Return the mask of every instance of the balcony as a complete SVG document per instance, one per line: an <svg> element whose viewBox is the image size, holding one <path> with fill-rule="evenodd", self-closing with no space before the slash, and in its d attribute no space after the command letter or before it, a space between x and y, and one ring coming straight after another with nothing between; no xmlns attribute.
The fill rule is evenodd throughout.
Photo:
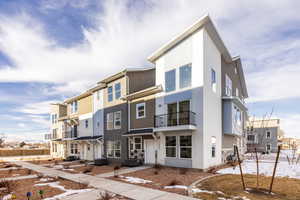
<svg viewBox="0 0 300 200"><path fill-rule="evenodd" d="M64 139L70 139L77 138L78 137L77 130L76 132L72 131L66 131L63 133Z"/></svg>
<svg viewBox="0 0 300 200"><path fill-rule="evenodd" d="M167 131L186 130L195 130L196 128L196 115L194 112L188 111L185 111L181 112L171 113L160 115L155 116L154 126L155 126L154 132L163 131Z"/></svg>

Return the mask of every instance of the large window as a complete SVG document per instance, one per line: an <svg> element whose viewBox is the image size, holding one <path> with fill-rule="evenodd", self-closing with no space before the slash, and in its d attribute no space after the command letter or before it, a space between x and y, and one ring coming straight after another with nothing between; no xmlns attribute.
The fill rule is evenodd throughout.
<svg viewBox="0 0 300 200"><path fill-rule="evenodd" d="M180 81L179 86L181 88L183 88L191 86L191 65L186 65L179 68L180 73L179 76Z"/></svg>
<svg viewBox="0 0 300 200"><path fill-rule="evenodd" d="M180 136L180 158L192 158L192 136Z"/></svg>
<svg viewBox="0 0 300 200"><path fill-rule="evenodd" d="M229 76L226 74L225 77L225 95L228 96L232 96L232 82Z"/></svg>
<svg viewBox="0 0 300 200"><path fill-rule="evenodd" d="M145 103L138 103L140 104L136 104L136 117L137 119L144 118L145 118L146 114L145 110L146 108Z"/></svg>
<svg viewBox="0 0 300 200"><path fill-rule="evenodd" d="M71 143L71 154L78 154L79 152L78 148L78 144L74 143Z"/></svg>
<svg viewBox="0 0 300 200"><path fill-rule="evenodd" d="M114 115L114 129L120 129L121 127L121 111L117 111L119 112L115 112Z"/></svg>
<svg viewBox="0 0 300 200"><path fill-rule="evenodd" d="M176 71L175 69L167 72L165 72L165 88L166 92L170 92L175 90L176 88Z"/></svg>
<svg viewBox="0 0 300 200"><path fill-rule="evenodd" d="M121 142L119 141L108 141L107 144L107 157L112 158L120 158L121 154Z"/></svg>
<svg viewBox="0 0 300 200"><path fill-rule="evenodd" d="M108 98L108 102L114 101L113 100L113 87L111 86L107 88Z"/></svg>
<svg viewBox="0 0 300 200"><path fill-rule="evenodd" d="M167 105L168 113L168 126L185 125L187 125L191 123L190 114L190 100L184 100L186 101L182 101L173 103Z"/></svg>
<svg viewBox="0 0 300 200"><path fill-rule="evenodd" d="M211 83L212 89L215 93L216 91L216 73L214 69L211 69Z"/></svg>
<svg viewBox="0 0 300 200"><path fill-rule="evenodd" d="M176 154L177 149L176 151L177 147L176 149L177 144L176 146L177 143L176 140L176 136L166 136L166 157L174 157L178 156Z"/></svg>
<svg viewBox="0 0 300 200"><path fill-rule="evenodd" d="M52 124L56 124L57 122L57 114L52 114L51 116Z"/></svg>
<svg viewBox="0 0 300 200"><path fill-rule="evenodd" d="M119 99L121 96L121 84L120 83L116 83L114 87L115 87L115 99Z"/></svg>
<svg viewBox="0 0 300 200"><path fill-rule="evenodd" d="M113 129L113 125L114 113L108 113L107 116L107 120L106 118L107 122L107 130L112 130Z"/></svg>

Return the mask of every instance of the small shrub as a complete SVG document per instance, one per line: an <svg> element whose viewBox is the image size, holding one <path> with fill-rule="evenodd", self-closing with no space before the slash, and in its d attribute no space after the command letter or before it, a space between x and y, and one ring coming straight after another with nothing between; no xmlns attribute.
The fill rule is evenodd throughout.
<svg viewBox="0 0 300 200"><path fill-rule="evenodd" d="M159 173L159 170L155 170L154 173L156 175L160 174Z"/></svg>
<svg viewBox="0 0 300 200"><path fill-rule="evenodd" d="M115 195L106 191L105 192L101 192L99 195L97 200L112 200L113 199Z"/></svg>
<svg viewBox="0 0 300 200"><path fill-rule="evenodd" d="M156 164L152 167L156 169L161 169L163 167L159 164Z"/></svg>
<svg viewBox="0 0 300 200"><path fill-rule="evenodd" d="M0 179L0 188L5 188L5 192L7 193L11 193L16 186L16 182L14 181L9 181L4 179Z"/></svg>
<svg viewBox="0 0 300 200"><path fill-rule="evenodd" d="M118 177L118 172L121 167L119 165L115 165L117 166L114 166L114 177Z"/></svg>
<svg viewBox="0 0 300 200"><path fill-rule="evenodd" d="M82 171L84 172L82 173L91 173L93 171L93 167L91 166L89 167L88 167Z"/></svg>
<svg viewBox="0 0 300 200"><path fill-rule="evenodd" d="M179 174L184 175L187 173L188 169L184 168L180 168L179 170Z"/></svg>
<svg viewBox="0 0 300 200"><path fill-rule="evenodd" d="M37 177L40 179L44 177L44 175L40 173L36 175L38 176Z"/></svg>
<svg viewBox="0 0 300 200"><path fill-rule="evenodd" d="M31 175L33 171L31 169L27 169L27 174L30 175Z"/></svg>
<svg viewBox="0 0 300 200"><path fill-rule="evenodd" d="M171 181L170 182L168 185L170 186L181 185L182 183L176 179L174 179Z"/></svg>

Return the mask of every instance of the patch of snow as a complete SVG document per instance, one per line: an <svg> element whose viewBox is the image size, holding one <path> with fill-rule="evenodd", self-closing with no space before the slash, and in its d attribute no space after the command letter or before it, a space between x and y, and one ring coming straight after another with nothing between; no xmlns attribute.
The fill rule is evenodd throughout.
<svg viewBox="0 0 300 200"><path fill-rule="evenodd" d="M192 193L206 193L213 194L216 192L205 190L204 190L197 188L193 188L192 191Z"/></svg>
<svg viewBox="0 0 300 200"><path fill-rule="evenodd" d="M7 194L9 195L5 195L2 199L3 200L10 200L12 198L12 194Z"/></svg>
<svg viewBox="0 0 300 200"><path fill-rule="evenodd" d="M73 168L82 167L86 165L84 164L78 164L76 165L71 165L68 167Z"/></svg>
<svg viewBox="0 0 300 200"><path fill-rule="evenodd" d="M59 182L52 182L48 183L45 183L35 184L35 186L51 186L49 187L57 188L63 191L64 191L64 193L51 197L43 199L46 200L55 200L62 199L67 196L74 195L72 194L77 194L85 192L89 192L93 190L94 189L83 189L79 190L65 189L63 186L59 185Z"/></svg>
<svg viewBox="0 0 300 200"><path fill-rule="evenodd" d="M53 165L53 168L56 169L63 169L63 165Z"/></svg>
<svg viewBox="0 0 300 200"><path fill-rule="evenodd" d="M61 170L68 171L76 171L73 169L63 169Z"/></svg>
<svg viewBox="0 0 300 200"><path fill-rule="evenodd" d="M173 186L166 186L163 188L168 189L182 189L186 190L189 188L187 186L181 185L175 185Z"/></svg>
<svg viewBox="0 0 300 200"><path fill-rule="evenodd" d="M120 178L121 178L125 181L132 183L142 183L140 184L152 183L152 181L139 178L133 177L128 177L120 176Z"/></svg>
<svg viewBox="0 0 300 200"><path fill-rule="evenodd" d="M38 181L35 182L46 182L53 181L53 178L42 178Z"/></svg>
<svg viewBox="0 0 300 200"><path fill-rule="evenodd" d="M300 165L289 165L288 162L284 161L279 161L277 167L276 172L276 176L279 177L285 177L296 178L300 179ZM268 176L272 176L274 166L274 162L266 162L260 161L259 164L259 173L262 175ZM246 160L242 163L242 167L243 173L248 174L256 174L256 163L252 161ZM234 167L233 167L222 169L218 171L217 172L221 174L240 174L240 171L238 166Z"/></svg>

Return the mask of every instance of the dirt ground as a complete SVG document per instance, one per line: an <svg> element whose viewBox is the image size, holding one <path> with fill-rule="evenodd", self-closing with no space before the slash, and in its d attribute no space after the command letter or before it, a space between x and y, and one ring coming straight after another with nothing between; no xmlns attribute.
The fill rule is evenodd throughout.
<svg viewBox="0 0 300 200"><path fill-rule="evenodd" d="M266 189L268 189L271 181L271 177L261 176L259 178L259 188L265 189L265 192L261 193L260 194L248 191L248 192L243 191L241 181L241 177L238 175L220 175L222 176L213 177L208 179L201 183L197 187L203 190L213 191L215 193L211 194L202 192L194 194L193 196L201 199L212 200L216 200L219 198L228 198L233 199L233 197L246 197L251 200L300 200L300 179L282 178L275 178L273 188L272 195L267 194ZM256 175L245 175L246 188L256 188ZM221 192L215 192L219 190Z"/></svg>
<svg viewBox="0 0 300 200"><path fill-rule="evenodd" d="M84 173L90 175L96 175L106 173L113 172L114 170L115 165L107 165L101 166L87 165L89 166L75 167L77 168L61 169L61 171L62 171L75 174L82 173ZM125 167L121 167L120 170L125 169L127 168ZM92 172L87 172L90 171Z"/></svg>
<svg viewBox="0 0 300 200"><path fill-rule="evenodd" d="M32 199L40 199L40 197L38 193L39 190L43 190L44 192L43 198L52 197L65 192L62 190L48 186L35 186L35 184L42 183L47 183L45 182L39 182L40 179L36 178L34 179L27 179L15 181L13 181L12 193L16 195L16 200L23 200L27 199L26 195L27 191L32 193ZM58 181L60 185L64 186L67 189L85 189L88 187L85 185L66 180L61 179L58 179L53 181ZM6 195L7 193L2 192L2 195L0 191L0 197Z"/></svg>
<svg viewBox="0 0 300 200"><path fill-rule="evenodd" d="M141 184L141 183L135 185L141 185L143 186L170 192L172 192L180 194L187 195L187 191L184 189L167 189L163 188L166 186L175 185L180 185L189 186L195 181L199 179L207 176L211 174L207 173L194 169L187 169L167 167L162 167L159 169L151 168L138 171L121 175L124 176L131 177L135 177L147 180L152 181L152 183ZM110 177L110 179L116 180L128 183L121 178L117 177Z"/></svg>
<svg viewBox="0 0 300 200"><path fill-rule="evenodd" d="M24 176L37 174L38 173L34 171L29 169L21 168L19 169L10 169L2 171L0 171L0 178L16 177L20 176Z"/></svg>

